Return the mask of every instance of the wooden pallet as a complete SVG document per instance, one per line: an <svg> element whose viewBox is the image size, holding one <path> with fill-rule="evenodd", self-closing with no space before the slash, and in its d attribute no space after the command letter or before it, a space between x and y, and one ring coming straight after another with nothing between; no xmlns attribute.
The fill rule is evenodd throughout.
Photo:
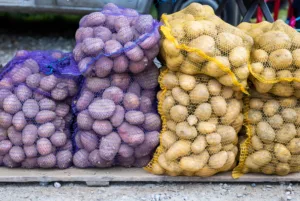
<svg viewBox="0 0 300 201"><path fill-rule="evenodd" d="M150 174L142 169L134 168L123 168L101 169L81 169L71 168L64 170L50 170L32 169L34 170L26 169L16 169L0 168L0 182L53 182L57 181L62 182L85 182L89 186L108 186L112 183L116 182L120 183L131 182L157 183L164 182L202 182L255 182L257 183L262 182L296 182L300 181L300 173L296 173L285 176L284 177L280 176L256 174L247 174L238 179L233 179L230 172L226 173L221 173L211 177L206 178L194 177L181 177L159 176Z"/></svg>

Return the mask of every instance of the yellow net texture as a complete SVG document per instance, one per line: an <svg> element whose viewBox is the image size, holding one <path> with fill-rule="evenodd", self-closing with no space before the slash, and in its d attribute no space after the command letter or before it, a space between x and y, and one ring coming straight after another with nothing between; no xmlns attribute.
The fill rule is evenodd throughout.
<svg viewBox="0 0 300 201"><path fill-rule="evenodd" d="M236 178L240 177L243 173L254 172L267 174L286 175L292 172L296 172L300 171L300 100L294 96L288 97L280 97L270 94L261 94L256 91L250 91L251 95L245 103L246 110L245 119L247 130L247 134L248 138L241 144L240 157L239 165L233 170L233 177Z"/></svg>
<svg viewBox="0 0 300 201"><path fill-rule="evenodd" d="M145 169L154 174L167 174L173 176L182 175L207 177L215 174L219 172L231 170L235 167L236 163L238 136L237 134L241 128L243 123L242 102L243 93L240 91L234 91L232 87L224 86L214 78L204 75L190 75L180 72L173 72L166 68L160 73L159 82L162 90L159 94L159 110L163 123L163 128L160 137L160 145L156 151L152 160Z"/></svg>
<svg viewBox="0 0 300 201"><path fill-rule="evenodd" d="M195 3L193 3L184 9L176 13L169 15L162 15L162 24L161 29L162 35L160 56L164 61L166 66L173 71L177 71L192 75L201 74L205 74L215 78L223 85L231 87L235 90L240 90L247 93L247 79L249 75L250 58L250 53L253 43L253 39L241 30L226 23L216 16L212 8L208 6Z"/></svg>
<svg viewBox="0 0 300 201"><path fill-rule="evenodd" d="M294 29L281 20L277 20L275 23L263 22L257 24L241 23L238 27L253 38L254 44L251 53L251 65L249 65L250 79L253 83L257 91L261 93L271 93L278 96L288 97L293 95L300 99L300 34Z"/></svg>

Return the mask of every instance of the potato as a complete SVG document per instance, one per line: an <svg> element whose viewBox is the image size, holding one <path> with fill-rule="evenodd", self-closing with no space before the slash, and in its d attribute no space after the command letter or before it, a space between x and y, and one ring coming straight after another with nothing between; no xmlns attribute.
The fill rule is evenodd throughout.
<svg viewBox="0 0 300 201"><path fill-rule="evenodd" d="M111 71L113 67L113 60L112 60L107 57L103 56L96 61L94 65L94 70L97 77L101 78L105 78L110 75ZM95 49L95 51L99 51L97 50ZM99 44L101 44L100 42ZM93 48L92 46L91 48Z"/></svg>
<svg viewBox="0 0 300 201"><path fill-rule="evenodd" d="M186 107L181 105L177 105L173 106L170 110L170 115L172 119L176 122L180 122L185 121L185 120L188 116L188 111Z"/></svg>
<svg viewBox="0 0 300 201"><path fill-rule="evenodd" d="M273 51L270 55L268 61L271 66L276 69L284 69L288 67L292 64L293 60L293 59L292 55L290 51L286 49L280 49Z"/></svg>
<svg viewBox="0 0 300 201"><path fill-rule="evenodd" d="M172 89L172 95L175 100L176 101L180 104L186 106L188 106L190 102L190 100L189 96L185 91L178 87L176 87Z"/></svg>
<svg viewBox="0 0 300 201"><path fill-rule="evenodd" d="M222 86L221 85L217 80L213 79L212 79L208 81L208 90L210 94L216 96L220 94Z"/></svg>
<svg viewBox="0 0 300 201"><path fill-rule="evenodd" d="M289 174L290 172L290 167L288 163L278 163L275 170L277 175L283 176Z"/></svg>
<svg viewBox="0 0 300 201"><path fill-rule="evenodd" d="M153 109L153 105L151 99L147 97L142 96L140 99L140 108L139 108L141 112L146 113L152 112L154 108Z"/></svg>
<svg viewBox="0 0 300 201"><path fill-rule="evenodd" d="M162 154L158 157L158 161L159 165L168 171L167 173L169 172L174 175L179 175L182 171L178 163L177 162L169 161L167 160L166 155L164 152L163 154Z"/></svg>
<svg viewBox="0 0 300 201"><path fill-rule="evenodd" d="M57 167L61 169L64 169L70 167L72 162L72 155L71 151L67 150L62 150L64 151L59 151L56 155L57 163Z"/></svg>
<svg viewBox="0 0 300 201"><path fill-rule="evenodd" d="M50 91L55 88L55 87L58 82L58 78L56 77L54 76L56 75L51 74L53 75L46 76L41 79L40 84L40 88L46 91Z"/></svg>
<svg viewBox="0 0 300 201"><path fill-rule="evenodd" d="M92 92L97 93L109 87L110 86L110 82L108 78L100 78L92 77L88 77L85 82L86 88L90 90Z"/></svg>
<svg viewBox="0 0 300 201"><path fill-rule="evenodd" d="M225 52L228 51L229 51L236 47L243 46L243 39L238 36L228 32L222 32L218 34L216 38L216 41L218 48Z"/></svg>
<svg viewBox="0 0 300 201"><path fill-rule="evenodd" d="M38 139L36 144L38 153L42 155L47 155L51 153L52 151L52 146L51 141L46 138L41 138L39 139Z"/></svg>
<svg viewBox="0 0 300 201"><path fill-rule="evenodd" d="M237 131L236 133L232 126L219 125L216 132L221 136L221 142L222 144L226 144L233 143L236 139L237 141Z"/></svg>
<svg viewBox="0 0 300 201"><path fill-rule="evenodd" d="M299 147L300 142L300 138L295 138L291 140L287 145L288 150L292 153L290 154L300 154L300 145Z"/></svg>
<svg viewBox="0 0 300 201"><path fill-rule="evenodd" d="M43 156L38 157L37 162L39 167L42 168L53 168L56 164L56 158L54 154L53 153Z"/></svg>
<svg viewBox="0 0 300 201"><path fill-rule="evenodd" d="M9 155L10 154L6 154L3 158L3 164L7 167L11 168L15 168L20 166L20 164L15 162L16 161L13 161Z"/></svg>
<svg viewBox="0 0 300 201"><path fill-rule="evenodd" d="M94 132L100 135L107 135L112 132L113 128L110 122L111 121L103 120L97 120L93 122L92 123L92 127L93 131L96 131Z"/></svg>
<svg viewBox="0 0 300 201"><path fill-rule="evenodd" d="M255 170L257 170L262 167L266 165L271 161L272 157L271 153L268 151L264 150L260 150L260 151L255 152L247 157L246 162L245 160L245 165L249 168Z"/></svg>
<svg viewBox="0 0 300 201"><path fill-rule="evenodd" d="M261 140L265 143L269 143L268 144L273 142L274 141L276 136L275 132L271 126L266 122L259 122L257 125L256 129L256 133Z"/></svg>
<svg viewBox="0 0 300 201"><path fill-rule="evenodd" d="M218 64L213 61L208 61L203 67L201 71L203 73L210 76L214 77L218 77L222 76L226 74L219 66ZM230 63L227 57L221 56L217 56L214 58L223 64L223 65L229 69L230 69Z"/></svg>
<svg viewBox="0 0 300 201"><path fill-rule="evenodd" d="M284 121L290 123L291 123L295 122L297 118L297 114L295 110L290 108L286 108L284 109L283 109L281 113Z"/></svg>
<svg viewBox="0 0 300 201"><path fill-rule="evenodd" d="M27 67L22 67L20 68L16 68L16 71L15 72L11 71L11 78L12 80L15 84L24 83L27 77L32 74L32 71Z"/></svg>
<svg viewBox="0 0 300 201"><path fill-rule="evenodd" d="M210 122L208 122L202 121L201 123L200 121L197 127L197 131L198 130L200 134L206 134L213 133L216 129L216 125Z"/></svg>
<svg viewBox="0 0 300 201"><path fill-rule="evenodd" d="M191 126L193 126L197 124L198 122L198 120L196 116L194 115L189 115L187 119L188 124Z"/></svg>
<svg viewBox="0 0 300 201"><path fill-rule="evenodd" d="M278 143L276 144L275 144L274 148L274 152L276 157L279 161L284 163L288 162L291 158L291 154L290 151L283 145Z"/></svg>
<svg viewBox="0 0 300 201"><path fill-rule="evenodd" d="M39 111L35 117L35 121L40 124L46 123L54 120L56 116L56 113L52 111L48 110L41 110L43 111ZM26 112L24 112L25 114L26 116Z"/></svg>
<svg viewBox="0 0 300 201"><path fill-rule="evenodd" d="M145 115L145 120L142 126L143 126L144 129L148 131L155 131L160 130L161 126L161 120L158 114L152 113L148 113L146 114Z"/></svg>
<svg viewBox="0 0 300 201"><path fill-rule="evenodd" d="M54 133L50 138L51 143L56 147L61 147L65 145L67 141L67 136L64 132L58 131Z"/></svg>
<svg viewBox="0 0 300 201"><path fill-rule="evenodd" d="M125 122L123 122L117 129L120 136L122 140L126 143L131 146L135 146L140 144L144 141L145 137L144 133L139 127L135 126L133 126Z"/></svg>
<svg viewBox="0 0 300 201"><path fill-rule="evenodd" d="M110 57L115 57L120 55L119 53L123 47L118 41L111 39L113 40L109 40L105 42L104 46L104 50L105 54L110 55Z"/></svg>
<svg viewBox="0 0 300 201"><path fill-rule="evenodd" d="M87 55L96 55L100 53L104 46L104 41L103 43L102 39L98 38L85 38L82 42L82 51Z"/></svg>
<svg viewBox="0 0 300 201"><path fill-rule="evenodd" d="M268 116L272 116L276 114L279 109L280 105L279 104L276 100L268 100L264 105L263 110L265 115Z"/></svg>
<svg viewBox="0 0 300 201"><path fill-rule="evenodd" d="M206 85L202 84L197 84L194 89L190 91L190 95L189 93L191 103L197 104L202 103L208 101L209 97L209 93L207 88Z"/></svg>
<svg viewBox="0 0 300 201"><path fill-rule="evenodd" d="M121 144L119 149L118 154L119 155L122 157L126 158L131 157L134 153L134 149L126 144Z"/></svg>
<svg viewBox="0 0 300 201"><path fill-rule="evenodd" d="M83 110L85 111L81 111L77 116L77 124L78 128L85 130L90 130L92 129L93 121L94 121L89 114L88 110Z"/></svg>
<svg viewBox="0 0 300 201"><path fill-rule="evenodd" d="M126 71L128 67L129 62L126 56L125 55L121 55L119 56L115 58L114 58L113 62L113 66L112 68L114 72L118 73L122 73L126 72Z"/></svg>
<svg viewBox="0 0 300 201"><path fill-rule="evenodd" d="M248 113L248 120L250 124L255 124L259 123L262 119L262 113L259 111L250 109ZM271 118L268 120L271 120L272 116ZM276 116L275 114L274 116Z"/></svg>
<svg viewBox="0 0 300 201"><path fill-rule="evenodd" d="M166 59L166 65L170 70L174 71L178 71L180 67L183 64L184 60L184 56L181 54L177 55L179 56L172 57L166 56L165 61Z"/></svg>
<svg viewBox="0 0 300 201"><path fill-rule="evenodd" d="M22 162L21 167L24 168L29 169L38 168L37 159L36 157L32 158L27 158Z"/></svg>
<svg viewBox="0 0 300 201"><path fill-rule="evenodd" d="M101 120L109 118L113 115L116 107L114 102L112 100L106 99L96 99L88 106L88 110L92 118L99 120Z"/></svg>
<svg viewBox="0 0 300 201"><path fill-rule="evenodd" d="M260 35L257 42L261 49L262 49L268 52L273 52L271 51L276 50L284 48L289 49L291 46L291 41L288 35L280 31L269 31L265 33L261 35ZM273 39L276 38L276 40Z"/></svg>
<svg viewBox="0 0 300 201"><path fill-rule="evenodd" d="M101 143L100 141L99 149L100 157L104 159L105 160L109 161L113 160L116 155L117 154L121 144L121 139L117 133L113 132L101 138Z"/></svg>
<svg viewBox="0 0 300 201"><path fill-rule="evenodd" d="M226 151L222 151L218 153L211 156L210 157L208 163L209 167L216 169L222 168L225 164L228 158L228 155Z"/></svg>
<svg viewBox="0 0 300 201"><path fill-rule="evenodd" d="M94 67L93 62L91 57L86 57L82 59L78 64L78 68L81 73L85 76L87 77L90 76Z"/></svg>
<svg viewBox="0 0 300 201"><path fill-rule="evenodd" d="M232 65L236 67L239 67L247 63L249 59L249 55L248 50L244 47L234 47L229 53L229 60Z"/></svg>
<svg viewBox="0 0 300 201"><path fill-rule="evenodd" d="M37 145L32 145L28 146L25 146L23 147L25 155L27 155L25 156L29 158L36 157L37 157L38 153L36 146Z"/></svg>
<svg viewBox="0 0 300 201"><path fill-rule="evenodd" d="M212 108L210 104L208 103L201 103L203 104L199 104L194 113L197 118L201 121L203 121L207 120L211 117L212 113Z"/></svg>
<svg viewBox="0 0 300 201"><path fill-rule="evenodd" d="M142 124L145 120L145 118L144 114L140 111L135 111L134 110L126 112L125 117L126 121L131 124L134 125L138 125Z"/></svg>
<svg viewBox="0 0 300 201"><path fill-rule="evenodd" d="M251 98L249 102L249 104L250 108L258 110L261 110L262 109L264 104L263 101L257 98Z"/></svg>
<svg viewBox="0 0 300 201"><path fill-rule="evenodd" d="M200 170L200 169L204 167L208 161L209 157L209 153L207 151L203 151L201 154L197 155L186 156L181 158L179 164L181 169L187 171L195 172Z"/></svg>
<svg viewBox="0 0 300 201"><path fill-rule="evenodd" d="M19 100L16 95L12 94L10 95L8 95L3 101L3 107L4 111L10 113L10 114L14 114L18 112L21 109L22 105L20 101Z"/></svg>
<svg viewBox="0 0 300 201"><path fill-rule="evenodd" d="M142 95L141 94L141 89L140 85L136 82L135 81L131 83L127 91L128 92L136 94L138 96Z"/></svg>
<svg viewBox="0 0 300 201"><path fill-rule="evenodd" d="M33 145L35 142L38 136L37 131L37 127L35 125L31 124L27 124L22 131L22 141L24 145Z"/></svg>
<svg viewBox="0 0 300 201"><path fill-rule="evenodd" d="M227 104L225 100L222 96L214 96L216 97L211 97L211 100L210 100L213 112L218 116L224 116L226 113L227 108Z"/></svg>
<svg viewBox="0 0 300 201"><path fill-rule="evenodd" d="M161 133L160 142L163 147L167 149L173 144L177 141L178 137L177 136L174 132L170 131L166 131Z"/></svg>
<svg viewBox="0 0 300 201"><path fill-rule="evenodd" d="M275 115L271 117L268 119L269 124L272 126L272 127L276 129L277 127L277 129L282 127L283 123L283 120L281 115Z"/></svg>
<svg viewBox="0 0 300 201"><path fill-rule="evenodd" d="M227 103L227 107L226 114L221 118L221 122L226 125L229 125L237 118L241 111L241 102L236 99L232 99Z"/></svg>
<svg viewBox="0 0 300 201"><path fill-rule="evenodd" d="M182 157L188 155L191 150L191 142L186 140L179 140L173 144L167 151L165 156L167 160L171 161L175 160L180 157Z"/></svg>
<svg viewBox="0 0 300 201"><path fill-rule="evenodd" d="M158 85L158 81L159 72L157 67L152 63L150 63L147 69L142 72L135 75L135 79L143 89L155 89Z"/></svg>
<svg viewBox="0 0 300 201"><path fill-rule="evenodd" d="M112 126L116 127L120 126L123 122L125 115L125 111L123 107L118 105L116 105L116 108L114 113L110 118L110 119Z"/></svg>
<svg viewBox="0 0 300 201"><path fill-rule="evenodd" d="M25 118L24 113L21 111L17 112L13 117L12 120L12 124L15 128L16 130L20 131L26 126L27 122Z"/></svg>
<svg viewBox="0 0 300 201"><path fill-rule="evenodd" d="M283 125L276 133L276 141L280 143L285 143L283 144L287 143L295 137L297 133L296 129L294 124L290 123L287 123Z"/></svg>
<svg viewBox="0 0 300 201"><path fill-rule="evenodd" d="M188 139L186 140L194 139L197 135L197 131L195 127L194 126L190 126L187 122L181 122L176 125L176 135L181 139Z"/></svg>
<svg viewBox="0 0 300 201"><path fill-rule="evenodd" d="M231 87L223 87L222 91L221 92L221 96L226 99L228 99L232 97L234 92L233 91Z"/></svg>
<svg viewBox="0 0 300 201"><path fill-rule="evenodd" d="M263 72L264 68L263 64L259 62L255 62L257 63L252 63L251 66L253 72L257 74L259 74Z"/></svg>
<svg viewBox="0 0 300 201"><path fill-rule="evenodd" d="M162 48L165 52L165 53L171 57L175 57L179 55L180 53L180 49L178 48L176 48L175 44L169 40L168 39L164 39L163 41L162 39Z"/></svg>
<svg viewBox="0 0 300 201"><path fill-rule="evenodd" d="M80 141L84 149L88 151L89 152L90 152L98 147L99 141L99 140L97 136L94 132L90 131L80 131L78 132L80 139Z"/></svg>
<svg viewBox="0 0 300 201"><path fill-rule="evenodd" d="M139 98L136 94L130 93L126 93L123 100L123 104L126 110L133 110L138 108L140 104Z"/></svg>
<svg viewBox="0 0 300 201"><path fill-rule="evenodd" d="M157 131L153 131L151 132L145 133L145 138L144 142L135 148L135 157L139 158L144 157L150 154L156 148L159 143L159 132ZM148 161L149 163L149 160Z"/></svg>
<svg viewBox="0 0 300 201"><path fill-rule="evenodd" d="M19 146L23 144L22 139L22 133L17 131L13 126L12 126L8 128L7 133L9 139L12 143L13 144Z"/></svg>
<svg viewBox="0 0 300 201"><path fill-rule="evenodd" d="M86 150L82 149L81 149L75 153L73 157L73 163L76 167L81 168L86 168L90 166L91 165L88 159L89 155L89 154Z"/></svg>
<svg viewBox="0 0 300 201"><path fill-rule="evenodd" d="M268 56L269 56L267 52L261 49L254 49L251 53L251 58L252 58L254 62L259 62L263 63L268 61ZM252 67L254 70L253 66Z"/></svg>
<svg viewBox="0 0 300 201"><path fill-rule="evenodd" d="M206 140L209 145L217 145L221 143L221 136L217 133L213 133L206 135Z"/></svg>
<svg viewBox="0 0 300 201"><path fill-rule="evenodd" d="M210 36L206 35L202 35L190 41L188 45L189 47L194 48L198 50L200 50L204 53L209 56L214 56L215 44L215 40ZM205 59L195 52L190 52L187 54L187 58L191 61L196 63L200 63L205 62Z"/></svg>
<svg viewBox="0 0 300 201"><path fill-rule="evenodd" d="M15 88L15 94L20 101L23 102L30 98L32 96L32 92L29 88L24 85L19 85L19 86Z"/></svg>
<svg viewBox="0 0 300 201"><path fill-rule="evenodd" d="M206 166L205 166L194 174L197 176L204 177L208 177L213 175L217 173L217 170L214 169L209 167L207 164Z"/></svg>
<svg viewBox="0 0 300 201"><path fill-rule="evenodd" d="M38 105L39 105L40 110L50 110L55 111L56 107L56 103L52 100L47 98L44 98L40 100Z"/></svg>

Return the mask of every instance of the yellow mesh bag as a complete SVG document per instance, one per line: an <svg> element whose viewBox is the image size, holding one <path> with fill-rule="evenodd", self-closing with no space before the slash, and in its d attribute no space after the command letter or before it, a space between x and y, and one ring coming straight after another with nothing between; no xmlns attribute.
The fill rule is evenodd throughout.
<svg viewBox="0 0 300 201"><path fill-rule="evenodd" d="M257 24L243 23L238 26L238 28L242 29L254 39L254 45L251 54L251 65L249 65L250 79L253 83L257 91L261 93L271 93L278 96L288 97L293 95L300 99L300 34L294 29L281 20L277 20L275 23L263 22Z"/></svg>
<svg viewBox="0 0 300 201"><path fill-rule="evenodd" d="M257 172L266 174L287 175L288 173L300 171L300 100L293 96L289 97L280 97L270 94L261 94L255 91L250 91L251 96L246 98L245 105L246 109L245 118L245 122L247 130L247 138L241 145L239 165L233 170L233 177L237 178L245 173L252 172Z"/></svg>
<svg viewBox="0 0 300 201"><path fill-rule="evenodd" d="M152 160L145 169L154 174L167 174L173 176L181 175L192 176L199 176L204 177L213 175L219 172L231 170L235 167L236 163L237 148L238 138L237 134L243 125L242 100L243 93L240 91L235 92L231 87L223 86L214 78L204 75L190 75L179 72L175 72L165 69L160 73L159 82L162 90L159 94L159 110L163 123L163 127L160 136L160 145L157 149Z"/></svg>
<svg viewBox="0 0 300 201"><path fill-rule="evenodd" d="M226 23L216 16L212 8L208 6L195 3L193 3L184 9L171 15L162 15L162 24L161 29L162 35L160 56L164 61L165 65L172 71L179 71L190 75L205 74L215 78L221 83L226 86L234 87L235 90L241 90L246 93L247 81L249 73L248 67L251 48L253 44L253 39L241 30Z"/></svg>

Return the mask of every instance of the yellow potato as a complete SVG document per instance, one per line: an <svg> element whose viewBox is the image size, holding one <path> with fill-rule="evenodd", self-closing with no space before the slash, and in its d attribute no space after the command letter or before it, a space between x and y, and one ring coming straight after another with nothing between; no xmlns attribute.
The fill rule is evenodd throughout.
<svg viewBox="0 0 300 201"><path fill-rule="evenodd" d="M176 125L176 135L181 139L188 139L186 140L194 139L197 135L197 131L195 127L194 126L190 126L187 122L181 122Z"/></svg>
<svg viewBox="0 0 300 201"><path fill-rule="evenodd" d="M255 149L257 151L263 149L263 144L259 138L255 135L253 136L252 136L251 140L251 144L254 150Z"/></svg>
<svg viewBox="0 0 300 201"><path fill-rule="evenodd" d="M173 73L169 72L163 76L162 81L163 86L167 88L168 89L172 89L180 84L179 83L177 76Z"/></svg>
<svg viewBox="0 0 300 201"><path fill-rule="evenodd" d="M259 62L255 62L257 63L252 63L251 66L253 72L257 74L259 74L263 72L264 68L263 64Z"/></svg>
<svg viewBox="0 0 300 201"><path fill-rule="evenodd" d="M243 125L244 120L244 116L243 114L239 114L237 118L236 118L234 122L231 123L231 125L237 133L240 131Z"/></svg>
<svg viewBox="0 0 300 201"><path fill-rule="evenodd" d="M232 65L236 67L243 66L241 65L247 64L247 63L249 59L249 51L244 47L234 47L229 53L229 60Z"/></svg>
<svg viewBox="0 0 300 201"><path fill-rule="evenodd" d="M178 19L180 20L172 20L172 22L170 22L171 28L172 26L171 30L171 34L178 40L180 40L184 38L185 36L185 32L183 24L185 23L183 23L179 22L183 20Z"/></svg>
<svg viewBox="0 0 300 201"><path fill-rule="evenodd" d="M168 161L172 161L184 156L188 155L190 153L191 149L191 142L187 140L179 140L173 144L172 145L168 150L165 155L165 156Z"/></svg>
<svg viewBox="0 0 300 201"><path fill-rule="evenodd" d="M199 135L193 142L191 145L191 149L194 154L199 154L203 151L204 151L207 146L207 143L205 137L203 135Z"/></svg>
<svg viewBox="0 0 300 201"><path fill-rule="evenodd" d="M217 173L218 171L208 166L205 166L194 174L197 176L204 177L209 177Z"/></svg>
<svg viewBox="0 0 300 201"><path fill-rule="evenodd" d="M199 123L197 127L197 131L198 130L200 134L208 134L214 132L216 129L216 125L212 123L208 122L205 122L203 121Z"/></svg>
<svg viewBox="0 0 300 201"><path fill-rule="evenodd" d="M167 123L167 128L172 131L175 132L176 124L174 121L170 120L168 120Z"/></svg>
<svg viewBox="0 0 300 201"><path fill-rule="evenodd" d="M174 43L167 39L164 39L162 43L162 47L166 54L170 57L175 57L179 55L181 50L177 48L176 47Z"/></svg>
<svg viewBox="0 0 300 201"><path fill-rule="evenodd" d="M206 35L202 35L192 40L191 41L188 45L190 47L198 49L196 50L201 50L204 54L211 57L214 56L215 47L215 43L214 39L210 36ZM201 63L207 61L197 53L195 52L189 52L187 55L188 59L193 62L197 63Z"/></svg>
<svg viewBox="0 0 300 201"><path fill-rule="evenodd" d="M172 57L167 56L165 57L166 65L170 70L174 71L178 71L181 65L184 61L184 56L180 53L178 56Z"/></svg>
<svg viewBox="0 0 300 201"><path fill-rule="evenodd" d="M235 99L231 99L228 103L227 106L227 110L225 115L221 118L221 122L225 125L229 125L237 118L241 111L241 105L240 101L239 101Z"/></svg>
<svg viewBox="0 0 300 201"><path fill-rule="evenodd" d="M224 52L229 51L236 47L243 46L243 42L242 38L238 36L228 32L222 32L221 34L220 32L216 38L216 42L219 49Z"/></svg>
<svg viewBox="0 0 300 201"><path fill-rule="evenodd" d="M238 137L237 136L237 132L232 128L234 127L229 126L219 125L217 128L217 132L221 137L221 143L224 144L229 144L234 142Z"/></svg>
<svg viewBox="0 0 300 201"><path fill-rule="evenodd" d="M257 125L256 129L256 133L261 140L265 143L271 143L275 140L275 136L276 136L275 132L271 126L266 122L259 122Z"/></svg>
<svg viewBox="0 0 300 201"><path fill-rule="evenodd" d="M203 73L210 76L215 77L219 77L226 74L214 61L208 61L203 67L201 71ZM229 57L220 56L216 56L215 59L219 61L221 63L227 68L230 69L230 64L228 58Z"/></svg>
<svg viewBox="0 0 300 201"><path fill-rule="evenodd" d="M228 157L226 162L223 166L223 167L218 170L222 172L224 171L228 171L231 170L235 167L236 163L236 159L235 161L236 156L234 152L230 151L227 152Z"/></svg>
<svg viewBox="0 0 300 201"><path fill-rule="evenodd" d="M250 124L255 124L259 123L262 119L262 113L260 111L256 110L250 109L248 113L248 120Z"/></svg>
<svg viewBox="0 0 300 201"><path fill-rule="evenodd" d="M235 69L234 72L236 76L240 79L244 80L248 78L250 71L249 73L248 65L246 64L242 66Z"/></svg>
<svg viewBox="0 0 300 201"><path fill-rule="evenodd" d="M268 122L271 126L273 128L277 129L282 127L283 123L283 119L281 115L275 114L277 115L272 116L268 118Z"/></svg>
<svg viewBox="0 0 300 201"><path fill-rule="evenodd" d="M283 145L278 143L276 143L274 147L274 153L276 157L280 162L287 163L291 158L291 154L289 150Z"/></svg>
<svg viewBox="0 0 300 201"><path fill-rule="evenodd" d="M222 151L218 153L211 156L210 157L208 163L209 167L214 168L212 169L217 169L221 168L225 165L228 158L228 155L226 151Z"/></svg>
<svg viewBox="0 0 300 201"><path fill-rule="evenodd" d="M207 147L207 151L208 151L210 155L215 154L221 151L222 149L222 145L220 144L216 144L218 145L212 145Z"/></svg>
<svg viewBox="0 0 300 201"><path fill-rule="evenodd" d="M295 108L295 110L297 114L297 118L294 124L298 126L300 125L300 108Z"/></svg>
<svg viewBox="0 0 300 201"><path fill-rule="evenodd" d="M290 170L290 167L288 163L278 163L276 166L276 167L275 171L277 175L284 176L288 174L289 174Z"/></svg>
<svg viewBox="0 0 300 201"><path fill-rule="evenodd" d="M286 97L288 98L284 98L280 99L280 106L283 107L288 107L292 108L296 107L297 103L297 99L294 97Z"/></svg>
<svg viewBox="0 0 300 201"><path fill-rule="evenodd" d="M179 84L182 89L186 91L190 91L191 90L195 87L196 83L196 81L195 77L190 75L180 74L179 77Z"/></svg>
<svg viewBox="0 0 300 201"><path fill-rule="evenodd" d="M204 29L205 29L203 24L201 22L197 21L187 21L186 23L185 21L184 28L185 32L187 37L190 39L192 39L198 37L204 33Z"/></svg>
<svg viewBox="0 0 300 201"><path fill-rule="evenodd" d="M178 163L179 162L168 161L166 157L166 153L162 153L158 158L158 162L160 166L169 172L176 175L180 174L182 171Z"/></svg>
<svg viewBox="0 0 300 201"><path fill-rule="evenodd" d="M190 61L189 59L185 59L187 60L183 61L180 67L180 71L186 74L192 75L196 75L200 73L200 70L198 66Z"/></svg>
<svg viewBox="0 0 300 201"><path fill-rule="evenodd" d="M180 104L186 106L188 106L190 103L190 101L188 93L180 88L181 87L176 87L172 89L172 95L175 100L176 101Z"/></svg>
<svg viewBox="0 0 300 201"><path fill-rule="evenodd" d="M208 144L213 146L214 145L220 144L221 142L221 136L217 133L213 133L206 135L206 140Z"/></svg>
<svg viewBox="0 0 300 201"><path fill-rule="evenodd" d="M217 80L213 79L211 79L210 81L209 79L208 86L208 90L211 95L215 95L216 96L220 94L222 86Z"/></svg>
<svg viewBox="0 0 300 201"><path fill-rule="evenodd" d="M188 124L191 126L193 126L197 124L198 122L198 118L194 115L189 115L187 119Z"/></svg>
<svg viewBox="0 0 300 201"><path fill-rule="evenodd" d="M226 86L233 86L233 81L232 77L228 74L227 74L225 75L224 75L219 78L218 77L218 81L222 84Z"/></svg>
<svg viewBox="0 0 300 201"><path fill-rule="evenodd" d="M172 119L176 122L180 122L185 121L188 116L188 111L186 107L181 105L177 105L173 106L170 110L170 115Z"/></svg>
<svg viewBox="0 0 300 201"><path fill-rule="evenodd" d="M272 156L270 152L265 150L261 150L256 152L255 152L248 156L245 162L245 165L249 168L253 170L257 170L261 167L265 166L266 165L272 160Z"/></svg>
<svg viewBox="0 0 300 201"><path fill-rule="evenodd" d="M222 151L232 151L236 146L233 144L227 144L223 146L222 147Z"/></svg>
<svg viewBox="0 0 300 201"><path fill-rule="evenodd" d="M254 83L255 89L258 91L256 92L262 93L266 93L270 91L272 89L273 85L274 84L267 84L259 81L255 79L252 79L253 85Z"/></svg>
<svg viewBox="0 0 300 201"><path fill-rule="evenodd" d="M300 138L296 138L292 139L288 144L287 147L291 153L292 154L300 154Z"/></svg>
<svg viewBox="0 0 300 201"><path fill-rule="evenodd" d="M246 22L244 22L240 23L237 27L238 28L245 31L252 29L252 28L251 24Z"/></svg>
<svg viewBox="0 0 300 201"><path fill-rule="evenodd" d="M270 117L271 116L275 115L278 111L280 106L279 102L275 100L269 100L264 104L263 109L263 111L265 115Z"/></svg>
<svg viewBox="0 0 300 201"><path fill-rule="evenodd" d="M276 69L283 69L287 68L292 65L293 59L292 55L290 51L286 49L279 49L272 52L271 53L268 61L271 66Z"/></svg>
<svg viewBox="0 0 300 201"><path fill-rule="evenodd" d="M170 109L175 105L175 101L173 97L171 96L166 97L163 101L162 106L162 110L163 114L168 116L170 112Z"/></svg>
<svg viewBox="0 0 300 201"><path fill-rule="evenodd" d="M249 105L251 109L261 110L262 109L264 104L262 100L257 98L251 98L249 102Z"/></svg>
<svg viewBox="0 0 300 201"><path fill-rule="evenodd" d="M190 91L189 95L190 97L191 103L197 104L202 103L208 101L209 97L209 93L206 85L199 83L201 84L197 84L194 89Z"/></svg>
<svg viewBox="0 0 300 201"><path fill-rule="evenodd" d="M151 173L158 175L161 175L165 173L165 170L157 163L155 163L151 165Z"/></svg>
<svg viewBox="0 0 300 201"><path fill-rule="evenodd" d="M251 52L251 57L253 62L259 62L263 63L268 61L268 56L269 56L267 52L261 49L256 49Z"/></svg>
<svg viewBox="0 0 300 201"><path fill-rule="evenodd" d="M221 96L225 98L226 99L228 99L232 97L234 92L231 87L223 87L222 91L221 92Z"/></svg>
<svg viewBox="0 0 300 201"><path fill-rule="evenodd" d="M287 108L283 109L281 113L282 117L285 122L294 123L297 119L297 114L295 110L290 108Z"/></svg>
<svg viewBox="0 0 300 201"><path fill-rule="evenodd" d="M160 142L163 147L167 149L171 147L170 146L174 144L178 139L177 135L174 132L170 131L164 131L166 132L161 133L161 138Z"/></svg>
<svg viewBox="0 0 300 201"><path fill-rule="evenodd" d="M294 92L294 88L292 87L290 83L276 83L270 91L272 93L275 95L280 96L287 97L292 96Z"/></svg>
<svg viewBox="0 0 300 201"><path fill-rule="evenodd" d="M269 164L261 168L261 172L265 174L270 175L275 173L275 166L273 164Z"/></svg>
<svg viewBox="0 0 300 201"><path fill-rule="evenodd" d="M215 114L218 116L224 116L226 114L227 108L227 104L225 99L221 96L213 96L215 97L211 97L210 102L211 102L211 106L214 113Z"/></svg>
<svg viewBox="0 0 300 201"><path fill-rule="evenodd" d="M204 121L209 119L211 116L212 112L212 108L210 104L208 103L201 103L203 104L199 104L194 113L194 114L200 121Z"/></svg>
<svg viewBox="0 0 300 201"><path fill-rule="evenodd" d="M277 73L276 73L278 78L292 78L293 77L292 73L288 70L280 70L282 71L277 71Z"/></svg>
<svg viewBox="0 0 300 201"><path fill-rule="evenodd" d="M296 129L294 124L290 123L287 123L285 124L277 131L276 136L276 141L280 143L284 143L283 144L287 143L295 137L297 133Z"/></svg>
<svg viewBox="0 0 300 201"><path fill-rule="evenodd" d="M206 151L204 151L198 155L194 155L183 157L181 159L179 163L180 164L180 168L185 171L189 171L194 172L198 171L202 168L207 164L209 157L209 153Z"/></svg>
<svg viewBox="0 0 300 201"><path fill-rule="evenodd" d="M288 35L282 32L278 31L269 31L263 34L258 37L258 44L260 48L268 52L272 52L272 51L285 48L288 49L291 47L291 40Z"/></svg>

